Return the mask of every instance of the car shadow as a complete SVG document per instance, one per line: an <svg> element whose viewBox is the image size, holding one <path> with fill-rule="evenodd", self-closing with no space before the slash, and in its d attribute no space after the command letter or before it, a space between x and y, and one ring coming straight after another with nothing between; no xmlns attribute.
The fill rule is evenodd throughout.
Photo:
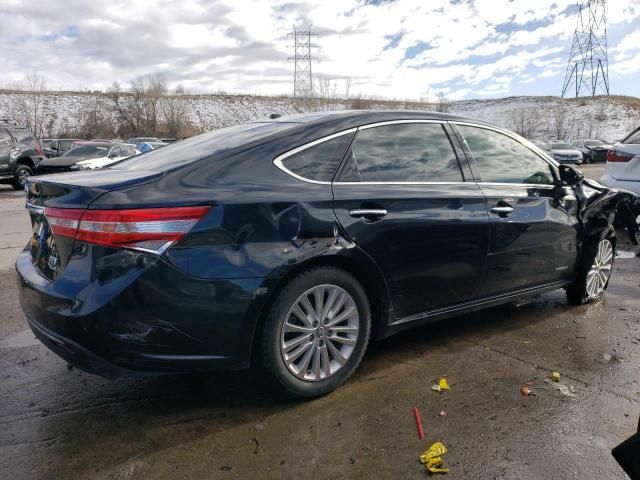
<svg viewBox="0 0 640 480"><path fill-rule="evenodd" d="M331 400L329 396L305 402L286 398L273 388L258 368L237 372L218 372L140 379L107 380L63 367L36 389L25 393L25 397L35 394L38 398L29 398L42 413L36 418L26 417L22 424L24 440L35 442L42 437L56 440L46 448L36 452L28 462L31 467L49 465L43 475L67 475L79 465L90 464L96 469L106 469L129 458L148 452L169 448L242 425L252 429L268 417L282 411L303 408L310 402L318 402L320 407ZM434 349L448 346L462 338L493 335L523 328L542 321L547 317L574 308L562 301L562 295L551 293L535 299L523 306L506 305L464 315L413 329L371 344L360 368L345 387L352 388L384 378L397 362L411 362L419 355L424 356ZM72 457L76 463L65 462Z"/></svg>

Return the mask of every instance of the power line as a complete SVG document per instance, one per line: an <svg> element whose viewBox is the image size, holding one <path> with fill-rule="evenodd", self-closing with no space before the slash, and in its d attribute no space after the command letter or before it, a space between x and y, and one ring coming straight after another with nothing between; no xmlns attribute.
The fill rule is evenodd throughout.
<svg viewBox="0 0 640 480"><path fill-rule="evenodd" d="M579 8L577 25L574 33L572 46L563 84L562 93L563 99L567 93L572 96L574 92L576 97L587 95L594 96L598 93L609 95L609 87L606 20L607 4L606 0L584 0L576 2Z"/></svg>
<svg viewBox="0 0 640 480"><path fill-rule="evenodd" d="M318 47L312 44L312 36L316 35L310 29L300 30L294 26L294 31L288 35L289 38L293 37L294 44L288 46L294 48L294 55L288 58L288 61L294 61L294 97L312 97L314 92L312 66L312 62L318 59L312 56L312 49Z"/></svg>

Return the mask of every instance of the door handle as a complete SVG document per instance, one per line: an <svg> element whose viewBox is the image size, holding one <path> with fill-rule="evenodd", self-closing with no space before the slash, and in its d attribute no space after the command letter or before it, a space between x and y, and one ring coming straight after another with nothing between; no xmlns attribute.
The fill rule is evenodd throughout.
<svg viewBox="0 0 640 480"><path fill-rule="evenodd" d="M353 209L349 211L351 217L359 218L374 219L378 219L383 217L387 215L388 211L385 209Z"/></svg>
<svg viewBox="0 0 640 480"><path fill-rule="evenodd" d="M508 215L512 213L514 211L513 207L509 206L495 206L490 209L491 213L496 213L500 215Z"/></svg>

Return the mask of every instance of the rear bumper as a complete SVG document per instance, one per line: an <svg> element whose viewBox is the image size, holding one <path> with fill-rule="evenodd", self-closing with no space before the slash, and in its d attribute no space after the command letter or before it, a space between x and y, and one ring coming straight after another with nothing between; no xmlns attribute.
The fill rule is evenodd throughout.
<svg viewBox="0 0 640 480"><path fill-rule="evenodd" d="M149 266L140 267L140 261L122 272L123 261L118 262L119 272L111 271L105 276L98 272L90 272L91 281L85 282L78 278L80 269L70 260L64 276L52 281L41 276L33 265L28 251L22 251L16 263L19 279L20 301L31 328L43 344L71 364L83 370L109 378L142 376L212 370L234 370L249 367L253 333L266 297L255 292L263 292L267 280L261 278L205 280L189 277L164 261L156 258Z"/></svg>

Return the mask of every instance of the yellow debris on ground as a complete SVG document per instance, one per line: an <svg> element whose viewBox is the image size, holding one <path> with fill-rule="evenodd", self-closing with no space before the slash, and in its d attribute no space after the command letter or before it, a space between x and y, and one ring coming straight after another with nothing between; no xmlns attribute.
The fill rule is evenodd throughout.
<svg viewBox="0 0 640 480"><path fill-rule="evenodd" d="M442 442L436 442L420 455L420 462L424 464L427 470L432 473L449 473L449 468L442 468L443 463L442 456L447 453L447 449Z"/></svg>
<svg viewBox="0 0 640 480"><path fill-rule="evenodd" d="M438 383L440 390L449 390L450 388L445 378L441 378Z"/></svg>
<svg viewBox="0 0 640 480"><path fill-rule="evenodd" d="M560 373L558 372L552 372L552 373L551 377L553 381L558 382L560 381Z"/></svg>

